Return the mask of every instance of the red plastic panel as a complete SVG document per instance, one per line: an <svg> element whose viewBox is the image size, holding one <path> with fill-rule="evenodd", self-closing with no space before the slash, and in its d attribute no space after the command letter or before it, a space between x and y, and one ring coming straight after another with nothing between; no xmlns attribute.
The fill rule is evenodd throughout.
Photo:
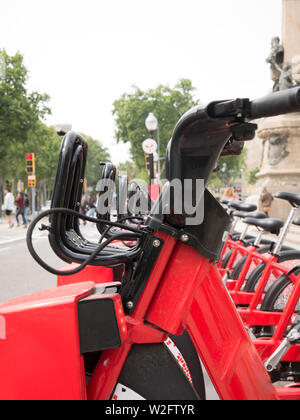
<svg viewBox="0 0 300 420"><path fill-rule="evenodd" d="M177 335L181 334L186 321L193 298L197 290L209 267L209 263L206 259L199 257L199 254L192 248L182 244L178 244L172 256L172 258L167 268L156 292L155 297L152 302L146 318L148 322L159 327L162 330Z"/></svg>
<svg viewBox="0 0 300 420"><path fill-rule="evenodd" d="M62 287L41 292L15 299L0 305L0 399L34 400L47 399L53 400L62 399L73 400L86 398L86 389L83 359L80 355L77 302L80 299L90 295L94 289L95 283L87 282Z"/></svg>
<svg viewBox="0 0 300 420"><path fill-rule="evenodd" d="M57 276L57 286L63 286L68 284L84 282L91 281L95 283L95 284L110 283L114 281L113 276L113 268L90 266L88 266L80 272L76 274L68 276ZM65 267L60 271L69 271L79 266L79 265L74 263Z"/></svg>

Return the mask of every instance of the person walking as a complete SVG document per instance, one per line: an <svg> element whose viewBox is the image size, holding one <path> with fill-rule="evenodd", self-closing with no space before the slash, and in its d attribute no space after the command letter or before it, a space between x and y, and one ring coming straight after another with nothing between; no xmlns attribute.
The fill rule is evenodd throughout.
<svg viewBox="0 0 300 420"><path fill-rule="evenodd" d="M86 199L85 193L82 197L80 211L81 214L85 216L87 213L89 209L88 204L87 197ZM84 219L83 224L84 225L88 224L87 223Z"/></svg>
<svg viewBox="0 0 300 420"><path fill-rule="evenodd" d="M96 209L96 201L93 195L91 194L89 194L88 199L88 210L89 208L87 215L90 217L95 217Z"/></svg>
<svg viewBox="0 0 300 420"><path fill-rule="evenodd" d="M5 217L8 222L9 227L10 229L14 227L14 225L10 217L14 209L14 197L9 188L5 188L4 207Z"/></svg>
<svg viewBox="0 0 300 420"><path fill-rule="evenodd" d="M237 199L238 198L235 193L233 188L229 187L228 189L227 187L222 198L224 200L233 201Z"/></svg>
<svg viewBox="0 0 300 420"><path fill-rule="evenodd" d="M24 196L24 201L25 205L24 214L25 222L28 227L29 224L29 216L28 218L30 205L28 194L25 193Z"/></svg>
<svg viewBox="0 0 300 420"><path fill-rule="evenodd" d="M270 212L272 202L274 199L272 195L267 189L268 188L264 187L261 193L260 197L260 201L263 212L265 213L268 218L269 216L269 210Z"/></svg>
<svg viewBox="0 0 300 420"><path fill-rule="evenodd" d="M23 225L26 229L27 226L26 221L24 216L25 208L25 202L23 193L18 193L18 195L16 199L15 200L15 204L17 208L16 215L17 227L21 226L20 225L19 221L19 217L21 214L23 221Z"/></svg>

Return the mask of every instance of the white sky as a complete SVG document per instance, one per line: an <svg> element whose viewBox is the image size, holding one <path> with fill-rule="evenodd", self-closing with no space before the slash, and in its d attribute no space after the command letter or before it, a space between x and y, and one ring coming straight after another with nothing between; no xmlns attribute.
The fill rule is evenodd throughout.
<svg viewBox="0 0 300 420"><path fill-rule="evenodd" d="M202 102L235 97L259 97L272 89L269 70L265 60L269 53L271 37L281 35L281 0L84 0L0 0L0 48L5 48L10 55L19 51L25 56L25 64L30 73L29 89L47 93L51 96L52 116L46 120L48 124L71 123L74 129L101 140L110 150L115 163L125 161L128 157L127 146L115 145L112 111L113 101L129 90L134 84L144 90L162 84L169 84L172 88L179 78L190 78L197 89L196 95Z"/></svg>

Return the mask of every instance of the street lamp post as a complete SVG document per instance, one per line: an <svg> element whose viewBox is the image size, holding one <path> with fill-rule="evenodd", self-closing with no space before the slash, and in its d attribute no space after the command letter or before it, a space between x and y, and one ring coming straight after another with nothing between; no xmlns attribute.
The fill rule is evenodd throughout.
<svg viewBox="0 0 300 420"><path fill-rule="evenodd" d="M154 139L154 133L157 132L157 145L158 149L157 151L158 155L158 159L157 164L158 165L157 176L158 184L160 184L160 168L161 170L160 161L160 141L158 127L158 121L154 114L153 113L149 113L145 123L147 129L149 133L151 138Z"/></svg>

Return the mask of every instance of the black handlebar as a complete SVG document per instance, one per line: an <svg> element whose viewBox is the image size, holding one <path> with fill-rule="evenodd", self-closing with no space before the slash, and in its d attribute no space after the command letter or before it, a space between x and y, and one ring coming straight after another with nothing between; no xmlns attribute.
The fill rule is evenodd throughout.
<svg viewBox="0 0 300 420"><path fill-rule="evenodd" d="M248 99L238 99L226 101L212 102L207 109L209 115L214 118L231 118L242 117L247 118L250 120L290 113L295 112L300 112L300 86L276 92L275 92L258 99L251 101Z"/></svg>
<svg viewBox="0 0 300 420"><path fill-rule="evenodd" d="M250 104L249 115L247 116L251 119L254 119L275 116L288 113L296 112L300 112L300 86L293 88L272 93L264 97L254 100Z"/></svg>

